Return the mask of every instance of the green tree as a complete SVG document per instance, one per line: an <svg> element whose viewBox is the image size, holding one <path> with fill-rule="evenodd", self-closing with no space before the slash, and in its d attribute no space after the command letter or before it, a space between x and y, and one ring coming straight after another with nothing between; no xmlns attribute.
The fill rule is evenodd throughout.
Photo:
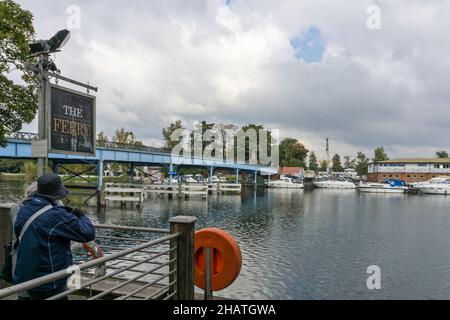
<svg viewBox="0 0 450 320"><path fill-rule="evenodd" d="M168 127L163 128L162 133L165 145L166 148L171 149L176 146L179 142L180 141L172 141L171 137L174 132L179 129L183 129L182 121L181 120L177 120L169 125Z"/></svg>
<svg viewBox="0 0 450 320"><path fill-rule="evenodd" d="M133 132L125 130L124 128L119 128L121 129L116 130L114 135L112 138L112 142L123 144L127 144L132 145L141 146L145 145L141 141L137 139ZM110 167L112 171L119 172L124 170L128 171L131 169L131 165L127 164L111 163Z"/></svg>
<svg viewBox="0 0 450 320"><path fill-rule="evenodd" d="M322 172L327 172L328 170L328 162L327 160L323 160L320 162L320 166L319 171Z"/></svg>
<svg viewBox="0 0 450 320"><path fill-rule="evenodd" d="M318 169L319 167L317 158L314 152L311 152L309 156L309 167L308 165L309 170L318 171Z"/></svg>
<svg viewBox="0 0 450 320"><path fill-rule="evenodd" d="M350 156L344 156L344 165L343 163L344 169L348 169L350 168L354 169L355 167L355 161L356 161L355 159L351 159Z"/></svg>
<svg viewBox="0 0 450 320"><path fill-rule="evenodd" d="M37 108L37 91L38 85L36 76L32 72L27 70L27 64L29 61L30 50L28 44L34 40L33 15L28 11L22 9L20 5L10 0L0 1L0 147L6 144L6 135L12 132L21 131L23 123L30 123L34 118ZM13 72L19 72L24 84L18 84L11 80L9 76Z"/></svg>
<svg viewBox="0 0 450 320"><path fill-rule="evenodd" d="M270 157L271 152L272 136L269 130L265 129L263 125L249 124L244 126L238 131L235 132L235 134L245 133L252 129L256 132L256 140L257 140L256 144L259 151L261 151L260 141L259 137L261 131L267 131L267 152ZM253 157L256 157L257 161L260 162L260 153L258 152L255 154L250 155L250 143L249 138L245 138L245 157L246 161ZM239 154L238 147L241 148L237 140L237 136L234 137L234 144L235 160Z"/></svg>
<svg viewBox="0 0 450 320"><path fill-rule="evenodd" d="M0 172L11 173L19 173L23 172L24 161L20 160L12 159L0 159Z"/></svg>
<svg viewBox="0 0 450 320"><path fill-rule="evenodd" d="M33 179L37 178L37 165L35 161L33 160L28 160L24 162L23 170L26 175L26 178L29 180L35 180Z"/></svg>
<svg viewBox="0 0 450 320"><path fill-rule="evenodd" d="M436 151L436 158L449 158L449 156L448 152L444 150L439 150L441 151Z"/></svg>
<svg viewBox="0 0 450 320"><path fill-rule="evenodd" d="M109 139L107 135L102 131L102 132L97 133L97 140L100 141L109 141Z"/></svg>
<svg viewBox="0 0 450 320"><path fill-rule="evenodd" d="M283 168L285 166L296 167L301 167L306 168L306 158L308 154L309 150L302 144L296 139L292 138L287 138L282 140L280 144L279 150L280 158L280 164Z"/></svg>
<svg viewBox="0 0 450 320"><path fill-rule="evenodd" d="M344 170L342 166L340 156L337 154L335 154L332 159L332 171L335 172L342 172Z"/></svg>
<svg viewBox="0 0 450 320"><path fill-rule="evenodd" d="M373 161L376 162L389 160L389 158L387 154L385 152L384 147L379 147L374 150L374 156Z"/></svg>
<svg viewBox="0 0 450 320"><path fill-rule="evenodd" d="M360 152L358 152L356 159L356 166L355 170L356 170L358 175L361 176L367 175L368 173L368 168L369 160L364 153Z"/></svg>

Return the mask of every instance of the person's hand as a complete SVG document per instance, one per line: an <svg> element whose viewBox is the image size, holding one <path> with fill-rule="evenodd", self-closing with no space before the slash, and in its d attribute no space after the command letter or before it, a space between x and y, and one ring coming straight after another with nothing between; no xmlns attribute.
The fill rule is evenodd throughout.
<svg viewBox="0 0 450 320"><path fill-rule="evenodd" d="M69 212L73 214L78 217L85 215L86 214L82 211L78 209L66 206L65 209Z"/></svg>
<svg viewBox="0 0 450 320"><path fill-rule="evenodd" d="M73 209L72 213L78 217L83 216L86 214L82 211L78 209Z"/></svg>

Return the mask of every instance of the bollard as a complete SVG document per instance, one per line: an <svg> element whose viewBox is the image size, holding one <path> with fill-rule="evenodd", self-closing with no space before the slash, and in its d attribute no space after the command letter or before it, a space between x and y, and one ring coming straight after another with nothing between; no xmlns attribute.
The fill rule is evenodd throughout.
<svg viewBox="0 0 450 320"><path fill-rule="evenodd" d="M178 248L170 253L170 260L177 259L170 264L170 271L177 269L175 273L170 275L169 283L173 283L176 279L176 284L171 286L169 290L171 292L178 291L174 298L178 300L194 300L194 238L196 218L191 216L177 216L170 219L170 234L179 233L178 238L171 239L170 246L172 248Z"/></svg>
<svg viewBox="0 0 450 320"><path fill-rule="evenodd" d="M5 258L5 251L4 247L10 242L12 241L12 231L13 233L12 223L10 215L10 209L15 204L0 204L0 271L3 266ZM0 289L6 288L7 284L0 280Z"/></svg>

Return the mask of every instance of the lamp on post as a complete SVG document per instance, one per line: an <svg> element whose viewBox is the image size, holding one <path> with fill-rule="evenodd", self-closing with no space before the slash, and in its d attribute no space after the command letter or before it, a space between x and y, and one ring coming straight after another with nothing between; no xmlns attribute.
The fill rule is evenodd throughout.
<svg viewBox="0 0 450 320"><path fill-rule="evenodd" d="M38 56L39 58L37 66L34 70L38 73L39 81L38 106L38 130L39 140L48 142L47 131L48 133L48 114L50 111L50 102L51 98L50 93L50 84L48 75L48 71L56 71L58 70L55 64L49 57L50 54L56 52L66 44L70 37L70 31L65 29L59 31L52 37L48 40L40 40L29 44L30 52L32 57ZM46 151L46 157L38 157L38 177L46 173L48 165L48 156Z"/></svg>

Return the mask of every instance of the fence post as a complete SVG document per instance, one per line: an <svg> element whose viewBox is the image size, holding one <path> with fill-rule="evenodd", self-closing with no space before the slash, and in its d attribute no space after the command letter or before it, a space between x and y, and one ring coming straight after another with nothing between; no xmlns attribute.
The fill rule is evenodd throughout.
<svg viewBox="0 0 450 320"><path fill-rule="evenodd" d="M176 246L176 250L170 252L170 260L176 259L176 261L170 264L170 272L176 268L176 272L170 276L170 283L176 280L176 285L170 288L170 292L178 291L174 298L178 300L194 300L194 235L196 218L191 216L176 216L170 219L170 234L179 233L178 238L171 239L170 246L172 248Z"/></svg>
<svg viewBox="0 0 450 320"><path fill-rule="evenodd" d="M3 266L5 257L4 254L5 253L4 246L8 244L12 239L12 222L10 216L10 211L13 204L0 204L0 271ZM0 289L6 288L7 284L0 280Z"/></svg>

